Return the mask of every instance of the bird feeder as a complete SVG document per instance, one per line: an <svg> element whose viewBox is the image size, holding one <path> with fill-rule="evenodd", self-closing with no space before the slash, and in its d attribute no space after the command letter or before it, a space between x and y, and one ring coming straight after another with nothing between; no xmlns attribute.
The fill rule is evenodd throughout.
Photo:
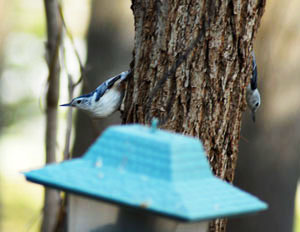
<svg viewBox="0 0 300 232"><path fill-rule="evenodd" d="M39 169L30 171L25 173L27 180L71 193L68 206L68 231L119 232L188 232L203 232L207 230L209 220L219 218L251 213L266 209L267 205L255 197L214 176L212 172L201 143L198 139L157 129L154 121L152 127L137 125L126 125L109 127L88 150L82 158L74 159L57 164L51 164Z"/></svg>

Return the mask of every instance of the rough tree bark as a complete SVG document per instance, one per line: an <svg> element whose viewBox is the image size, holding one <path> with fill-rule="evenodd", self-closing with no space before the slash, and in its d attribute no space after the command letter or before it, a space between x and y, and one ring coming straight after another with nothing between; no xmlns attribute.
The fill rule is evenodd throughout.
<svg viewBox="0 0 300 232"><path fill-rule="evenodd" d="M59 59L58 55L59 51L59 45L61 38L62 34L61 32L62 28L58 12L58 6L56 0L44 0L47 22L47 33L46 56L49 71L48 84L48 89L46 99L46 146L46 163L51 163L56 161L56 150L57 120L57 108L59 96L59 74L60 70L59 65ZM41 229L41 231L46 232L52 232L55 226L57 215L59 208L59 201L60 199L59 192L56 190L46 188L45 192L43 214L43 219Z"/></svg>
<svg viewBox="0 0 300 232"><path fill-rule="evenodd" d="M125 101L125 108L122 115L123 123L138 123L149 124L152 117L158 117L162 122L161 127L181 133L199 137L203 143L213 170L216 175L229 182L233 181L237 157L242 113L246 109L245 96L245 88L249 82L251 73L251 52L253 48L253 40L261 19L265 5L265 0L249 1L213 1L195 0L185 1L177 0L159 1L155 0L139 1L132 0L132 7L135 23L135 43L131 67L134 71L133 76L129 81ZM220 219L211 223L210 231L225 231L226 220Z"/></svg>

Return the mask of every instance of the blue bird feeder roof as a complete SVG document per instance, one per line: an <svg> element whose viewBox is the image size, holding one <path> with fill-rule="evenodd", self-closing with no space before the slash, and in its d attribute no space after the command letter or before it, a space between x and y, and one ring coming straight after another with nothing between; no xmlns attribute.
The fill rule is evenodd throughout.
<svg viewBox="0 0 300 232"><path fill-rule="evenodd" d="M114 203L150 211L162 215L188 221L203 220L255 212L266 209L267 205L255 197L223 181L212 174L211 170L201 143L198 139L157 129L139 125L123 125L108 128L89 149L83 157L63 162L59 164L51 164L39 169L30 171L25 173L27 180L66 191Z"/></svg>

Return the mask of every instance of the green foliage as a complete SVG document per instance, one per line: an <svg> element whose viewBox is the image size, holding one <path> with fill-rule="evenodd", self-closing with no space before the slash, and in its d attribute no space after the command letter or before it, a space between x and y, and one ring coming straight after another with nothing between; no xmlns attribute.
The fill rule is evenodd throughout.
<svg viewBox="0 0 300 232"><path fill-rule="evenodd" d="M2 213L2 223L1 228L4 231L12 231L10 232L25 231L35 232L39 231L39 223L41 207L41 197L38 197L34 192L30 191L27 183L21 183L12 181L9 179L5 179L3 176L1 179L1 189L6 189L1 195L1 204L3 205L1 215Z"/></svg>
<svg viewBox="0 0 300 232"><path fill-rule="evenodd" d="M299 185L298 183L297 194L296 192L295 208L294 225L294 232L300 232L300 196Z"/></svg>
<svg viewBox="0 0 300 232"><path fill-rule="evenodd" d="M45 18L43 8L43 1L29 0L24 1L22 0L13 0L9 1L8 8L8 16L7 18L11 25L11 29L14 31L30 33L40 37L45 37Z"/></svg>
<svg viewBox="0 0 300 232"><path fill-rule="evenodd" d="M6 127L8 127L14 124L18 124L31 118L35 115L38 115L39 113L37 106L37 104L36 99L35 99L29 97L25 98L22 98L21 100L14 103L8 104L1 104L0 107L0 113L1 117L0 120L0 126L1 128Z"/></svg>

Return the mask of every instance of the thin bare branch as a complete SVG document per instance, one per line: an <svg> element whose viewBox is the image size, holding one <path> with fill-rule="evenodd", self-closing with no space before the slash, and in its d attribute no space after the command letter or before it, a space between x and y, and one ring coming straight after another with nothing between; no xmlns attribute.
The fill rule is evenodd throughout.
<svg viewBox="0 0 300 232"><path fill-rule="evenodd" d="M85 69L82 62L79 54L75 46L74 40L72 34L69 30L65 22L61 4L58 4L58 10L62 24L63 27L66 34L70 40L72 47L73 50L76 56L78 63L80 67L80 72L81 76L80 76L79 80L74 83L72 76L69 72L67 65L66 56L66 50L64 44L61 45L61 49L62 63L61 61L62 68L66 73L68 77L68 87L69 101L73 100L74 92L75 88L80 84L84 77L85 78L86 78ZM72 120L72 108L70 107L67 112L67 124L65 140L65 145L63 153L64 159L65 160L70 158L70 142L71 138Z"/></svg>
<svg viewBox="0 0 300 232"><path fill-rule="evenodd" d="M73 111L72 107L69 107L67 114L67 123L65 141L65 146L63 154L64 154L64 160L72 158L71 157L70 149L71 139L72 121L72 111ZM72 76L68 74L68 87L69 99L73 99L73 94L75 86L72 79Z"/></svg>
<svg viewBox="0 0 300 232"><path fill-rule="evenodd" d="M72 111L73 111L72 107L69 107L67 110L67 121L65 140L65 144L63 152L63 159L65 160L70 158L70 144L72 125ZM64 45L62 42L61 49L61 61L62 59L61 65L62 71L63 69L66 73L68 78L68 93L69 97L68 98L70 102L73 98L75 86L71 75L68 70L66 56L66 50Z"/></svg>
<svg viewBox="0 0 300 232"><path fill-rule="evenodd" d="M86 71L84 66L81 60L78 50L76 48L72 34L69 30L65 22L64 18L61 4L58 4L58 9L59 13L62 23L63 26L69 39L70 39L71 44L75 54L80 67L80 69L81 75L79 79L75 84L74 82L74 86L76 86L82 82L83 78L86 78Z"/></svg>

